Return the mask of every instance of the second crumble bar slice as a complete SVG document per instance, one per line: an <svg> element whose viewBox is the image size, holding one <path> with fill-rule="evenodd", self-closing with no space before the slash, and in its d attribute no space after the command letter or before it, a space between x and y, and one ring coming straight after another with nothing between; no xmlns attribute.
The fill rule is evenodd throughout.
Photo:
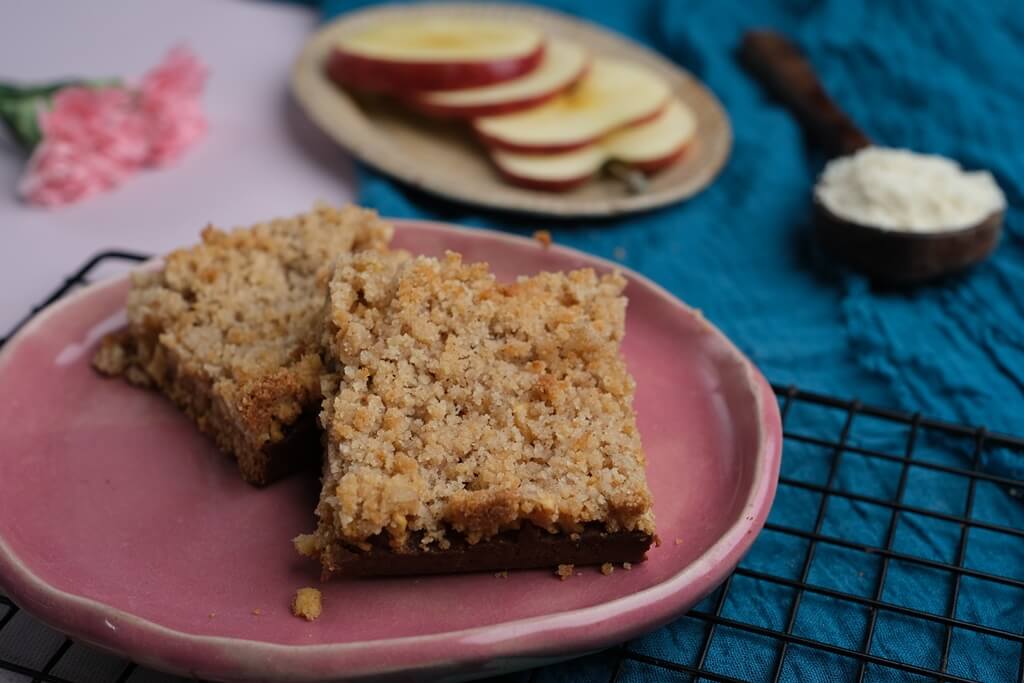
<svg viewBox="0 0 1024 683"><path fill-rule="evenodd" d="M316 534L296 539L300 551L320 558L325 574L368 575L447 572L642 561L654 537L654 522L633 406L634 383L620 354L625 316L624 279L618 273L598 277L591 269L524 277L512 284L499 284L484 264L464 265L457 254L438 259L366 252L342 259L331 282L329 311L323 341L328 363L322 420L328 443Z"/></svg>
<svg viewBox="0 0 1024 683"><path fill-rule="evenodd" d="M316 459L321 451L316 419L321 397L319 336L328 281L338 255L352 251L386 248L393 229L373 212L351 206L339 209L322 205L308 213L227 232L210 227L203 231L201 244L169 253L161 269L136 272L127 301L128 327L104 340L93 363L104 374L121 376L136 384L153 387L170 397L221 449L235 457L244 480L262 486Z"/></svg>

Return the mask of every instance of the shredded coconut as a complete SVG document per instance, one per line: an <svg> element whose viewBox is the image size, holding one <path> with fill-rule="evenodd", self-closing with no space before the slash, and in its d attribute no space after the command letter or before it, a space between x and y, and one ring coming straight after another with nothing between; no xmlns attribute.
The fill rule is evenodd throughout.
<svg viewBox="0 0 1024 683"><path fill-rule="evenodd" d="M992 214L1005 208L1006 198L988 171L965 172L956 162L941 156L920 154L905 150L876 147L868 147L852 155L832 160L824 170L815 189L816 199L837 217L856 223L892 230L912 232L942 232L966 228L979 223Z"/></svg>

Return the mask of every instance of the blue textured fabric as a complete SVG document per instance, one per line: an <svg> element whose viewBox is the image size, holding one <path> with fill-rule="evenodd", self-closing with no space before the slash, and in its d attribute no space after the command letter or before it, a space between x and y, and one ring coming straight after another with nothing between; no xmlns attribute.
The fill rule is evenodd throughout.
<svg viewBox="0 0 1024 683"><path fill-rule="evenodd" d="M361 167L360 201L390 217L424 217L520 232L549 228L556 241L618 261L649 276L704 313L750 356L772 381L1016 433L1024 432L1024 9L1019 0L874 2L791 0L760 2L737 0L596 2L584 0L549 0L543 4L599 22L663 53L702 79L724 103L734 127L735 145L727 167L711 187L683 205L615 220L556 221L491 213L434 199ZM833 96L880 143L951 156L970 168L990 168L1009 198L1005 237L994 257L966 274L908 292L883 292L819 254L810 244L810 188L825 159L807 146L798 126L737 64L733 54L744 29L768 26L785 32L805 49ZM938 666L945 629L919 620L882 613L874 627L873 654L926 667ZM993 681L1013 680L1021 649L1003 640L955 629L948 668L959 675ZM797 613L795 632L853 649L862 648L869 611L808 594ZM957 615L1019 634L1024 624L1024 591L966 577L961 583ZM779 652L775 641L723 628L704 664L725 674L755 681L769 678ZM953 585L950 574L895 562L889 565L883 596L889 601L945 614ZM872 597L880 569L877 558L830 546L818 547L809 579L845 592ZM725 604L726 616L772 628L785 627L792 590L738 576ZM959 539L959 526L904 513L895 529L895 546L908 554L953 561ZM883 507L832 499L823 525L831 534L884 546L891 513ZM964 514L965 479L912 467L904 499L929 509ZM967 549L970 566L1024 579L1023 540L974 529ZM835 486L881 498L894 496L899 465L846 456L836 473ZM799 579L807 542L766 531L744 565ZM632 644L639 652L689 662L706 632L699 621L683 619ZM783 680L837 680L858 673L851 660L795 647L787 653ZM1024 505L996 486L978 486L973 512L999 524L1024 525ZM819 494L783 485L771 521L813 529ZM826 482L829 453L787 444L783 470L802 480ZM850 440L900 454L906 435L883 423L857 419ZM542 670L540 680L599 679L609 654ZM914 456L962 466L969 461L970 445L922 439ZM843 416L795 411L786 427L835 439ZM1006 452L985 453L986 467L1024 478L1024 457ZM660 670L627 663L621 680L652 680ZM328 0L322 7L327 18L372 2ZM893 671L872 665L866 673L874 680L897 679Z"/></svg>

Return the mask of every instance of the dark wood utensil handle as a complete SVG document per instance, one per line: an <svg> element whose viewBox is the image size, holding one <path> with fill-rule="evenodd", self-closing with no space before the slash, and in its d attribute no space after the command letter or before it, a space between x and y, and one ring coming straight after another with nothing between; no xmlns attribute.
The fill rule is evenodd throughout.
<svg viewBox="0 0 1024 683"><path fill-rule="evenodd" d="M766 30L754 30L746 33L740 46L739 55L742 64L792 111L814 140L833 157L852 153L871 144L870 140L827 94L810 63L793 43L777 32Z"/></svg>

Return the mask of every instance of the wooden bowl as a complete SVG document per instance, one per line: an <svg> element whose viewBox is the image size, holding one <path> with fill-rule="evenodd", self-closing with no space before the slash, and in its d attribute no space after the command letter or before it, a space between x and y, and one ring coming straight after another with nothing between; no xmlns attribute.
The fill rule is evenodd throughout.
<svg viewBox="0 0 1024 683"><path fill-rule="evenodd" d="M976 225L954 231L922 233L885 229L853 222L838 217L815 199L815 233L822 246L835 257L867 275L879 283L891 285L907 285L920 283L963 270L985 259L997 247L1002 231L1004 211L995 212Z"/></svg>
<svg viewBox="0 0 1024 683"><path fill-rule="evenodd" d="M300 105L325 132L362 161L391 176L421 190L474 205L552 216L607 216L651 209L683 200L707 186L725 164L733 137L726 113L716 97L692 75L656 53L600 27L562 14L532 7L500 4L433 3L422 5L382 6L343 15L314 34L305 46L292 70L291 87ZM652 177L645 192L631 195L621 181L600 175L578 189L561 194L514 187L503 181L465 124L434 120L404 110L394 103L382 98L357 98L334 84L324 73L324 61L338 37L358 30L367 23L398 14L404 17L439 13L480 16L526 22L541 27L547 34L577 41L594 53L628 59L650 68L669 83L672 93L688 105L698 118L695 139L681 161Z"/></svg>

